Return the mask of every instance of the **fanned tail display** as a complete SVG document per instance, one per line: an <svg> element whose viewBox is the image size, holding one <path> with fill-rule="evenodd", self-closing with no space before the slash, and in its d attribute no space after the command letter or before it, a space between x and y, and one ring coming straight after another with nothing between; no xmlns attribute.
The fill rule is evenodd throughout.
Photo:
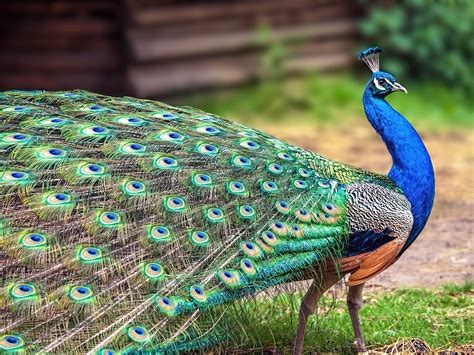
<svg viewBox="0 0 474 355"><path fill-rule="evenodd" d="M233 342L241 341L229 329L235 316L244 317L245 304L253 296L274 286L306 278L318 272L321 265L340 256L347 245L348 227L344 185L356 173L342 170L340 182L327 171L341 169L320 157L258 131L188 107L178 108L147 100L108 97L84 91L61 92L11 91L0 94L0 117L3 123L0 139L1 238L0 251L1 285L0 346L1 350L54 352L159 351L180 351L198 349L223 341L228 334Z"/></svg>

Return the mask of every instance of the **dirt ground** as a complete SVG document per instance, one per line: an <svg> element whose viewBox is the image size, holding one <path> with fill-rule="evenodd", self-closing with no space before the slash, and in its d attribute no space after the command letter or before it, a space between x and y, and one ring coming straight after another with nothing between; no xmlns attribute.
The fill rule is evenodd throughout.
<svg viewBox="0 0 474 355"><path fill-rule="evenodd" d="M396 264L371 281L367 286L369 290L398 288L404 286L434 287L445 283L459 283L474 279L474 234L473 229L474 215L474 133L470 130L466 129L447 132L421 133L433 161L436 177L436 194L434 207L429 221L423 232ZM367 122L355 122L342 128L310 126L306 127L285 125L285 130L278 123L273 127L257 127L291 143L318 153L330 158L363 168L382 173L387 173L392 163L383 143L371 128Z"/></svg>

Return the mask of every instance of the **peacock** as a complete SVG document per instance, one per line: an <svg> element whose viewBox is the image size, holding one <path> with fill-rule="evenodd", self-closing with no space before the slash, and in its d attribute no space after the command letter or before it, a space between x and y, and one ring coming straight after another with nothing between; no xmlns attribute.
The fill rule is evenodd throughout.
<svg viewBox="0 0 474 355"><path fill-rule="evenodd" d="M372 72L362 98L367 119L384 141L394 163L387 176L346 165L292 145L267 134L192 107L175 107L151 100L128 97L112 97L81 90L51 92L11 90L0 93L0 271L0 348L1 352L84 353L90 354L203 352L213 348L234 349L253 342L246 320L258 301L290 284L302 280L313 280L300 305L294 353L301 354L307 318L314 312L319 296L346 276L348 308L354 330L356 350L366 350L359 319L364 283L394 263L419 235L428 220L434 199L434 175L431 160L422 140L408 121L390 106L385 97L394 91L408 92L391 74L379 70L380 47L372 47L358 54Z"/></svg>

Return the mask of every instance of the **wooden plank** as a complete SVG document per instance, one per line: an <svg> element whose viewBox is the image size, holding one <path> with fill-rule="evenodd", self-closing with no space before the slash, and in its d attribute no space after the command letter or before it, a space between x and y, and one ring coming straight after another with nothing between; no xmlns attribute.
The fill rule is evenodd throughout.
<svg viewBox="0 0 474 355"><path fill-rule="evenodd" d="M139 39L135 37L129 37L129 45L131 49L131 53L134 61L148 61L173 58L187 56L195 56L200 55L239 51L250 48L257 48L261 45L257 39L256 31L250 30L237 33L216 33L211 35L191 36L179 40L174 39L160 38L151 38ZM282 41L287 42L292 40L342 36L352 34L356 28L356 22L350 18L341 20L312 25L294 26L272 30L272 36L275 41Z"/></svg>
<svg viewBox="0 0 474 355"><path fill-rule="evenodd" d="M128 77L135 94L141 97L147 97L205 87L242 83L254 76L255 70L259 64L257 59L254 56L243 55L230 58L217 58L194 61L177 65L170 64L166 65L146 66L132 66L128 72Z"/></svg>
<svg viewBox="0 0 474 355"><path fill-rule="evenodd" d="M0 67L7 68L11 70L32 70L54 72L59 72L76 71L80 70L85 71L97 71L118 69L121 64L121 58L113 52L105 50L82 50L78 51L9 51L0 56Z"/></svg>
<svg viewBox="0 0 474 355"><path fill-rule="evenodd" d="M58 33L64 36L82 36L101 35L105 36L117 33L118 28L115 22L111 19L78 18L64 19L47 18L40 20L31 19L26 18L21 20L9 19L3 19L0 23L0 30L6 35L14 35L18 34L35 36L42 35L50 35Z"/></svg>
<svg viewBox="0 0 474 355"><path fill-rule="evenodd" d="M124 78L117 72L104 72L100 75L95 74L91 74L87 72L73 73L66 72L53 75L50 73L43 73L35 71L9 72L2 71L0 73L0 90L15 89L31 90L35 89L54 90L69 90L78 88L112 94L117 93L122 93L124 86Z"/></svg>
<svg viewBox="0 0 474 355"><path fill-rule="evenodd" d="M244 83L250 80L261 77L262 73L260 56L255 53L247 53L235 55L204 58L175 63L148 65L133 65L128 72L128 77L136 95L143 97L149 97L210 87L235 85ZM288 73L296 73L308 70L321 69L333 69L351 62L353 58L350 48L351 44L347 41L341 41L336 44L329 42L321 44L314 44L303 51L289 57L284 63L284 70Z"/></svg>
<svg viewBox="0 0 474 355"><path fill-rule="evenodd" d="M308 10L312 8L319 8L345 2L342 0L295 0L290 1L282 0L262 0L258 1L247 1L201 4L203 3L179 5L139 7L129 9L132 24L142 26L152 26L168 24L175 25L181 23L186 23L194 21L209 21L224 17L228 18L235 16L259 16L267 14L273 11L287 11L304 7Z"/></svg>
<svg viewBox="0 0 474 355"><path fill-rule="evenodd" d="M32 16L36 17L41 16L54 17L68 15L77 15L82 16L86 13L99 15L106 13L112 13L116 11L120 8L120 2L113 0L83 0L79 1L71 0L50 1L28 0L22 0L20 1L0 1L0 12L5 15L27 17Z"/></svg>
<svg viewBox="0 0 474 355"><path fill-rule="evenodd" d="M350 56L354 56L354 43L356 38L354 34L353 36L347 36L340 38L328 38L322 41L317 39L313 41L304 43L299 43L286 47L287 51L286 56L289 58L296 58L304 56L314 56L314 57L328 53L343 53Z"/></svg>
<svg viewBox="0 0 474 355"><path fill-rule="evenodd" d="M283 66L288 74L303 73L312 70L332 70L340 68L348 65L353 62L354 59L353 56L342 53L336 53L332 54L318 56L310 55L291 59Z"/></svg>
<svg viewBox="0 0 474 355"><path fill-rule="evenodd" d="M312 24L316 22L322 22L339 17L343 18L352 17L351 11L351 7L343 4L336 3L330 6L325 6L321 8L311 9L303 7L294 11L287 11L266 13L259 16L234 16L230 13L223 17L216 18L211 21L188 22L161 26L139 26L129 25L128 32L145 37L175 37L179 40L179 37L188 35L209 34L224 32L247 30L253 29L256 30L263 25L272 28L283 27L292 25Z"/></svg>
<svg viewBox="0 0 474 355"><path fill-rule="evenodd" d="M95 49L110 50L110 51L119 49L120 45L119 39L112 36L90 35L73 35L75 36L64 35L60 33L40 34L33 35L29 34L17 34L7 35L0 39L1 46L10 50L26 50L30 51L37 50L81 50Z"/></svg>

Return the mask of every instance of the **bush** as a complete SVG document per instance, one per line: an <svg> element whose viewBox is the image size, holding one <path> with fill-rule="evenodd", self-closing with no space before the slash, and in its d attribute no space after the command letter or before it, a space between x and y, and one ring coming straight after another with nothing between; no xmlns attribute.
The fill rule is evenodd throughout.
<svg viewBox="0 0 474 355"><path fill-rule="evenodd" d="M369 2L364 1L365 6L370 7L367 17L360 22L360 28L367 46L377 45L386 48L388 52L381 61L381 68L405 77L409 76L413 80L418 79L443 82L470 92L474 91L474 77L471 71L471 66L474 59L474 42L472 38L474 34L474 2L470 0L447 0L441 1L419 0L402 0L385 7L381 5L375 6Z"/></svg>

